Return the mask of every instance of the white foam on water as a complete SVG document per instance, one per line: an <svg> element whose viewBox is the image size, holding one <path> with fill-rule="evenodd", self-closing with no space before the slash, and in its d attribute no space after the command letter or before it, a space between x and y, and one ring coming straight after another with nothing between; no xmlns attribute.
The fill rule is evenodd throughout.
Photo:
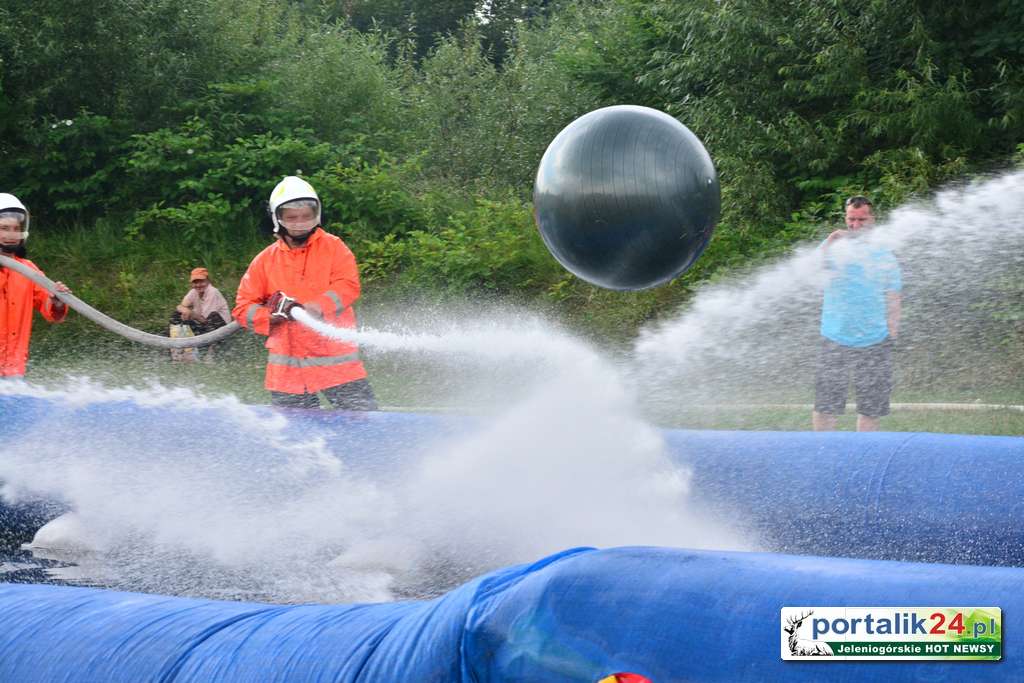
<svg viewBox="0 0 1024 683"><path fill-rule="evenodd" d="M489 569L578 545L660 544L691 547L743 548L750 545L724 527L688 510L688 472L670 462L660 432L638 418L614 368L589 349L578 347L571 363L531 389L528 399L457 434L426 444L397 476L375 480L351 466L344 438L331 443L304 421L225 397L210 399L183 389L109 389L80 379L65 390L50 390L23 383L0 384L0 397L38 399L53 411L19 436L0 463L5 498L17 500L31 495L66 501L75 512L75 520L40 538L61 538L78 567L72 575L114 587L176 594L286 601L353 601L436 594ZM114 411L95 420L81 417L100 407ZM119 402L130 418L118 417Z"/></svg>
<svg viewBox="0 0 1024 683"><path fill-rule="evenodd" d="M388 578L355 569L336 583L309 571L372 522L387 504L386 493L346 472L338 456L321 437L298 438L287 432L288 419L271 411L247 406L232 398L207 399L187 391L107 389L81 381L68 393L24 385L25 397L42 398L50 409L5 450L0 466L4 499L16 501L36 497L63 501L75 511L77 524L63 529L61 538L97 582L123 587L197 596L220 590L275 599L342 598L382 599L389 596ZM104 415L83 418L82 410L122 403L130 419ZM18 387L3 384L3 396L18 398Z"/></svg>

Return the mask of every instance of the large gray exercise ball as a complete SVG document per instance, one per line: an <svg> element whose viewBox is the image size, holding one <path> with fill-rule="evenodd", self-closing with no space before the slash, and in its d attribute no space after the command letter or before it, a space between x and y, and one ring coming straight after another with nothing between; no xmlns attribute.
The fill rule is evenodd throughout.
<svg viewBox="0 0 1024 683"><path fill-rule="evenodd" d="M543 240L554 257L573 274L593 284L614 290L640 290L660 285L682 274L693 264L709 242L720 211L720 190L713 162L700 141L686 126L663 112L640 106L620 105L595 110L573 121L554 138L541 159L534 186L534 217Z"/></svg>

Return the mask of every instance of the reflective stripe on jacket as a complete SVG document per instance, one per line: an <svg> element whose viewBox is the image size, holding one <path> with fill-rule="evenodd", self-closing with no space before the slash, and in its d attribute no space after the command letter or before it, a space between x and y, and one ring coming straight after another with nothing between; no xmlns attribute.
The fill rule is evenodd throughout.
<svg viewBox="0 0 1024 683"><path fill-rule="evenodd" d="M32 324L32 309L38 310L47 321L60 322L64 320L68 310L66 306L54 311L51 295L44 289L23 276L0 266L0 376L24 376L28 358ZM5 254L41 273L43 272L30 260Z"/></svg>
<svg viewBox="0 0 1024 683"><path fill-rule="evenodd" d="M269 308L264 304L275 291L282 291L304 305L315 303L321 307L325 321L337 327L355 329L356 320L352 305L361 292L355 256L341 239L317 228L303 247L292 249L280 238L254 258L240 283L232 315L237 322L255 333L269 336L265 345L269 352L265 384L268 390L293 394L310 393L341 384L365 378L367 373L359 358L357 345L326 338L293 320L271 324Z"/></svg>

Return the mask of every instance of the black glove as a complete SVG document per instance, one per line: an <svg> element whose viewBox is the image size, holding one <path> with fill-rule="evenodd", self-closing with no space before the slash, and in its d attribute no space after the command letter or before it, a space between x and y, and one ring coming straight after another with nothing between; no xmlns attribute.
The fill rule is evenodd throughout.
<svg viewBox="0 0 1024 683"><path fill-rule="evenodd" d="M266 303L271 312L271 321L278 321L293 320L292 312L294 308L303 308L303 306L287 295L282 291L277 291L269 297Z"/></svg>

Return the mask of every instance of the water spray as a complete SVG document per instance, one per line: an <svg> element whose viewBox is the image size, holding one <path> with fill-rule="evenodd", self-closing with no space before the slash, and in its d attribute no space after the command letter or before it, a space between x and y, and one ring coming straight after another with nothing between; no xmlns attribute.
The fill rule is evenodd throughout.
<svg viewBox="0 0 1024 683"><path fill-rule="evenodd" d="M335 327L311 315L297 305L291 312L292 318L320 335L331 339L374 347L389 351L407 351L412 350L442 352L475 353L489 358L524 357L539 357L589 362L596 362L597 356L582 344L565 338L552 336L550 329L537 325L517 329L513 343L508 343L508 330L492 326L483 326L472 329L454 329L446 335L399 333L366 329L360 331ZM221 341L243 328L235 321L210 332L192 337L170 338L145 332L120 322L99 311L72 294L58 291L53 280L9 257L0 255L0 265L19 273L45 289L61 301L101 327L132 341L163 349L176 349L203 347Z"/></svg>

